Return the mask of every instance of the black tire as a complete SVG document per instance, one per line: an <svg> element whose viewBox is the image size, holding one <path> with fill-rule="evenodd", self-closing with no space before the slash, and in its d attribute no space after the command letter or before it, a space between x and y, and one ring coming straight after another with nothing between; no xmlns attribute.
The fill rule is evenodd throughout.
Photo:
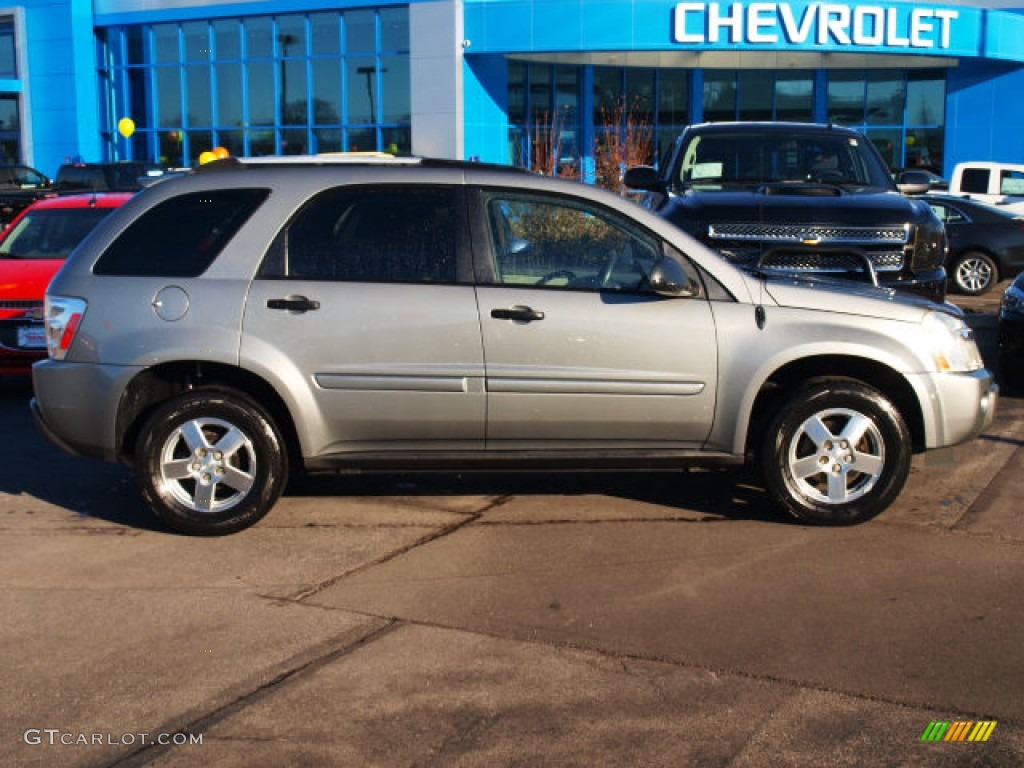
<svg viewBox="0 0 1024 768"><path fill-rule="evenodd" d="M955 290L963 295L977 296L988 292L998 282L999 276L998 265L992 257L985 253L978 251L969 251L960 255L955 259L951 272L951 276Z"/></svg>
<svg viewBox="0 0 1024 768"><path fill-rule="evenodd" d="M272 420L256 403L239 393L228 390L193 390L161 405L148 419L141 432L135 456L135 472L143 496L157 517L175 530L196 535L223 535L249 527L266 515L278 499L287 482L288 469L283 441Z"/></svg>
<svg viewBox="0 0 1024 768"><path fill-rule="evenodd" d="M859 382L819 382L807 386L790 399L775 416L765 437L760 455L760 464L769 494L777 505L801 521L818 525L852 525L871 519L887 508L900 493L909 474L911 459L910 435L903 418L893 404L877 391Z"/></svg>

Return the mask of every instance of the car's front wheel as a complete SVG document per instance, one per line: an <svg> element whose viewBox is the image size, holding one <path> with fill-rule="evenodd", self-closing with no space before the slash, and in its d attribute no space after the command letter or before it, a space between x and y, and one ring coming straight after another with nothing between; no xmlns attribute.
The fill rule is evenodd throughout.
<svg viewBox="0 0 1024 768"><path fill-rule="evenodd" d="M957 291L962 294L974 296L983 294L990 290L998 280L998 266L992 257L982 252L966 252L957 258L952 270L952 278Z"/></svg>
<svg viewBox="0 0 1024 768"><path fill-rule="evenodd" d="M901 491L909 474L911 455L909 431L899 412L889 400L876 390L857 382L819 382L806 387L791 398L777 413L764 440L761 455L761 465L768 491L774 501L793 516L805 522L823 525L851 525L870 519L888 507Z"/></svg>
<svg viewBox="0 0 1024 768"><path fill-rule="evenodd" d="M148 419L140 434L135 457L135 470L143 496L156 515L172 528L189 534L216 535L231 533L250 526L265 516L281 494L287 480L287 463L281 438L271 418L253 401L241 394L225 390L196 390L177 397L160 406Z"/></svg>

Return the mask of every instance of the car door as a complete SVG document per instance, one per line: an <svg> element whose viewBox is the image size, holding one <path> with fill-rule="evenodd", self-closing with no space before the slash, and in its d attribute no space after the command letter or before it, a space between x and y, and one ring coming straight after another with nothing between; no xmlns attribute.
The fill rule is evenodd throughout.
<svg viewBox="0 0 1024 768"><path fill-rule="evenodd" d="M242 366L260 371L288 394L307 457L335 453L482 449L484 428L483 356L475 294L471 281L461 191L445 186L381 185L328 189L306 204L276 239L249 291L241 350Z"/></svg>
<svg viewBox="0 0 1024 768"><path fill-rule="evenodd" d="M702 445L712 425L716 397L717 347L713 314L704 295L673 299L657 295L646 286L653 267L665 253L665 245L621 213L590 202L564 196L484 188L473 193L474 250L477 260L478 295L486 363L488 450L576 450L687 449ZM696 271L678 254L694 281L699 286Z"/></svg>

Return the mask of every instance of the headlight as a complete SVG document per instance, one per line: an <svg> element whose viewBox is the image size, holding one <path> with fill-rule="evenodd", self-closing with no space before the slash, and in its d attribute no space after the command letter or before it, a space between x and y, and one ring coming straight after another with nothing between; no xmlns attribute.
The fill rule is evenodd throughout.
<svg viewBox="0 0 1024 768"><path fill-rule="evenodd" d="M963 320L945 312L933 311L927 314L922 322L928 338L933 361L938 372L967 372L982 369L983 363L973 333Z"/></svg>

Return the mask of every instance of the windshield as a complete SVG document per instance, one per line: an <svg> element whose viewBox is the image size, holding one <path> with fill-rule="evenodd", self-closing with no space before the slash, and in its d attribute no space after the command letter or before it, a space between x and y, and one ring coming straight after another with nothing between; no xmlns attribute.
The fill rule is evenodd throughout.
<svg viewBox="0 0 1024 768"><path fill-rule="evenodd" d="M735 132L717 132L694 135L683 149L677 182L685 187L720 188L735 185L806 182L892 189L892 178L865 139L844 134L823 132L794 133L768 132L761 133L740 130Z"/></svg>
<svg viewBox="0 0 1024 768"><path fill-rule="evenodd" d="M0 243L0 257L28 259L65 259L70 253L102 219L112 212L112 208L71 208L65 209L42 209L28 212L7 234Z"/></svg>

